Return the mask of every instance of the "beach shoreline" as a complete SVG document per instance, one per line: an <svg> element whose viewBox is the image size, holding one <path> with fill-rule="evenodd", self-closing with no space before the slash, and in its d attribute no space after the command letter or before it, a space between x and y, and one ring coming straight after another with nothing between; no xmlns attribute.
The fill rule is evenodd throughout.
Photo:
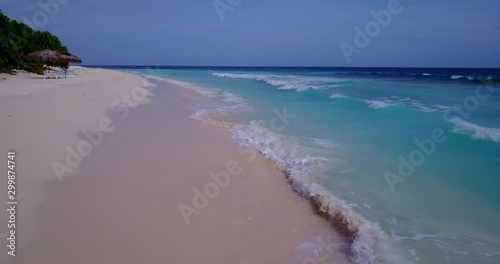
<svg viewBox="0 0 500 264"><path fill-rule="evenodd" d="M99 123L110 118L108 110L114 100L120 100L121 96L129 94L136 88L147 94L143 80L139 77L114 71L89 69L75 66L83 73L75 78L61 79L44 79L37 75L22 75L16 76L3 74L0 83L0 107L3 113L0 117L3 138L0 144L1 152L15 151L16 155L17 193L18 202L16 247L17 251L21 250L37 231L37 223L34 219L36 211L46 196L41 187L47 182L56 181L60 182L66 177L73 175L79 171L79 160L72 164L66 164L65 160L68 155L68 151L75 151L82 140L83 131L89 131L99 127ZM68 169L59 175L54 169L55 163L64 164ZM6 211L1 210L0 217L2 223L7 223ZM10 232L5 224L0 227L0 233L6 234ZM3 172L7 170L6 163L2 162L0 166ZM0 185L3 189L7 189L7 178ZM8 242L1 236L2 244ZM2 249L1 258L6 257ZM92 153L81 153L89 155ZM147 102L146 97L143 103Z"/></svg>
<svg viewBox="0 0 500 264"><path fill-rule="evenodd" d="M311 246L321 233L335 250L327 252L328 261L348 262L345 242L309 204L291 190L283 172L277 170L271 162L253 150L243 148L230 140L228 129L206 125L191 118L192 114L188 108L190 96L199 96L171 83L157 82L129 73L96 69L86 69L82 75L69 80L4 81L1 107L17 110L4 119L18 119L7 131L6 135L13 139L1 149L18 149L21 175L39 175L35 178L25 178L19 184L21 210L19 214L21 235L18 257L8 259L7 263L58 262L87 263L87 260L130 263L140 261L152 262L167 260L185 263L200 261L211 263L302 263L314 255L314 248L307 253L295 251L298 246ZM26 111L26 104L41 115L48 104L48 99L52 103L50 115L52 124L72 120L71 130L61 126L54 128L44 122L38 125L49 127L49 131L40 132L47 144L39 147L45 150L33 152L33 145L23 141L28 134L18 133L19 130L33 131L33 121ZM77 150L82 140L92 143L91 152L80 160L73 171L59 175L53 166L56 161L61 172L66 172L65 167L69 167L67 145ZM127 100L120 99L123 94L140 100L127 105ZM35 154L30 160L24 157L29 151ZM79 134L82 128L95 133ZM86 119L77 115L86 110ZM44 89L37 87L39 83L46 85ZM98 131L102 131L102 137L96 136ZM46 156L40 160L41 152Z"/></svg>

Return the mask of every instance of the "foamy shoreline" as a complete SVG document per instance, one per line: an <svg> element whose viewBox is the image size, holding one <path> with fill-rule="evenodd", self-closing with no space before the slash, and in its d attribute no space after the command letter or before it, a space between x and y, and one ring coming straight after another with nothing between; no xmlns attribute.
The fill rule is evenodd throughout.
<svg viewBox="0 0 500 264"><path fill-rule="evenodd" d="M97 69L84 69L83 74L72 79L54 80L35 80L15 77L0 81L0 104L3 128L1 150L15 149L18 153L20 181L20 210L17 215L20 222L19 256L5 263L51 263L58 262L87 263L89 258L98 263L110 262L133 263L138 261L192 263L199 261L208 263L303 263L309 256L296 256L296 246L310 243L316 233L331 234L330 243L341 248L341 241L320 216L316 215L310 205L291 191L283 174L275 169L270 161L247 150L243 150L229 140L229 134L225 129L209 126L188 117L193 114L185 108L190 98L183 97L184 89L172 84L160 83L153 97L147 96L150 83L139 76L122 72ZM215 181L209 176L227 172L232 180L214 196L205 207L190 216L191 221L187 224L180 210L182 204L195 208L191 202L196 195L195 189L201 190ZM78 151L89 147L82 140L93 144L74 168L68 160L68 147ZM132 98L137 87L149 98L139 102L123 99L123 94ZM58 176L54 172L54 161L73 170ZM336 250L328 259L346 262L346 256ZM90 138L81 130L97 132ZM2 210L0 220L7 216ZM102 138L95 135L98 131L102 132Z"/></svg>
<svg viewBox="0 0 500 264"><path fill-rule="evenodd" d="M321 186L312 182L308 178L310 164L313 164L315 159L323 159L319 157L310 157L312 156L290 158L286 153L273 151L273 144L281 144L280 139L284 137L279 133L295 116L287 114L286 108L280 110L273 108L274 116L261 121L254 120L246 124L235 124L213 118L210 114L213 109L217 112L223 112L227 109L233 110L238 106L247 106L245 100L226 91L220 92L196 84L163 77L152 76L152 78L175 84L200 94L197 96L207 97L214 100L213 108L207 107L203 102L201 109L197 109L193 118L214 126L229 130L232 140L236 142L242 147L256 149L261 156L272 162L281 173L283 177L287 179L290 189L309 202L315 213L323 217L344 241L349 241L344 249L354 263L409 263L401 256L405 253L400 251L388 234L381 230L378 224L367 220L353 209L350 205ZM234 104L226 105L220 104L229 100Z"/></svg>

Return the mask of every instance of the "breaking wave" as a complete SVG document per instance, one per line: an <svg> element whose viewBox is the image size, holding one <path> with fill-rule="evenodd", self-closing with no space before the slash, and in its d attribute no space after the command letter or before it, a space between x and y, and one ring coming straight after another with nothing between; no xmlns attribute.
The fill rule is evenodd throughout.
<svg viewBox="0 0 500 264"><path fill-rule="evenodd" d="M260 81L273 86L277 87L282 90L289 90L304 91L308 89L313 89L318 90L339 87L339 84L333 84L344 80L335 78L325 77L302 76L294 75L279 75L257 74L246 74L224 73L212 73L213 76L221 77L225 78L242 79L250 79Z"/></svg>
<svg viewBox="0 0 500 264"><path fill-rule="evenodd" d="M454 72L440 72L433 73L421 72L409 72L405 73L401 72L350 72L349 74L359 75L364 76L375 76L385 78L405 78L410 77L431 79L440 80L471 82L480 83L485 82L489 82L496 83L500 82L500 76L476 75L467 75L466 73Z"/></svg>
<svg viewBox="0 0 500 264"><path fill-rule="evenodd" d="M500 142L500 128L491 128L483 127L473 123L463 120L459 118L454 118L449 121L454 124L452 131L454 133L462 134L470 136L473 139L478 139L487 140L495 142Z"/></svg>
<svg viewBox="0 0 500 264"><path fill-rule="evenodd" d="M283 170L286 174L292 188L301 195L310 200L312 204L322 216L333 222L335 227L351 241L350 249L352 261L361 264L386 263L408 263L396 249L390 236L383 232L378 224L370 222L357 213L343 200L337 197L312 180L314 172L323 168L323 163L329 160L322 157L310 155L305 147L301 146L298 141L274 132L266 127L264 121L253 121L244 125L236 125L229 129L232 135L232 139L241 145L257 149L261 154L275 163L277 167Z"/></svg>
<svg viewBox="0 0 500 264"><path fill-rule="evenodd" d="M403 106L412 108L418 110L422 112L443 112L451 109L451 107L440 105L436 105L433 107L427 106L414 99L408 97L402 98L393 95L390 99L386 97L378 99L368 100L362 100L367 104L369 108L378 109L384 108L392 106Z"/></svg>
<svg viewBox="0 0 500 264"><path fill-rule="evenodd" d="M334 93L329 97L332 99L347 98L347 96L341 94L335 93Z"/></svg>
<svg viewBox="0 0 500 264"><path fill-rule="evenodd" d="M386 100L363 100L367 105L368 103L369 108L377 109L389 107L394 105L393 103Z"/></svg>

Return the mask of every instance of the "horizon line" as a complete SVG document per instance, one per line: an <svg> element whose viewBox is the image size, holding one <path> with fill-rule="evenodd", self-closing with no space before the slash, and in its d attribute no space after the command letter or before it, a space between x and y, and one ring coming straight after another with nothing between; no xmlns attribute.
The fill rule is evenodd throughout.
<svg viewBox="0 0 500 264"><path fill-rule="evenodd" d="M135 65L103 64L92 64L86 65L82 64L81 67L175 67L184 68L188 67L205 68L259 68L388 68L386 69L395 68L420 69L487 69L500 70L500 68L482 67L436 67L402 66L232 66L214 66L204 65L200 66L194 65Z"/></svg>

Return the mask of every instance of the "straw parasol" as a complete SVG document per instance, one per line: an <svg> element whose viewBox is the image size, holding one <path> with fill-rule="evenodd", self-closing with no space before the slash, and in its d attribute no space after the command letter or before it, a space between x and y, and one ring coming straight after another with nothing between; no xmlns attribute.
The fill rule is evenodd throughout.
<svg viewBox="0 0 500 264"><path fill-rule="evenodd" d="M27 58L32 59L39 59L43 61L46 65L51 66L55 64L59 64L66 65L66 69L69 62L82 63L82 60L76 56L68 52L62 52L51 50L42 50L44 51L39 51L28 54ZM50 73L50 66L49 68L48 67Z"/></svg>
<svg viewBox="0 0 500 264"><path fill-rule="evenodd" d="M63 63L73 62L76 63L82 63L82 60L76 56L68 52L61 52L59 58L58 57L58 62Z"/></svg>
<svg viewBox="0 0 500 264"><path fill-rule="evenodd" d="M51 50L42 50L44 51L39 51L28 54L27 58L28 57L30 59L38 59L42 60L45 64L50 65L57 62L58 59L61 55L61 53L57 51Z"/></svg>

